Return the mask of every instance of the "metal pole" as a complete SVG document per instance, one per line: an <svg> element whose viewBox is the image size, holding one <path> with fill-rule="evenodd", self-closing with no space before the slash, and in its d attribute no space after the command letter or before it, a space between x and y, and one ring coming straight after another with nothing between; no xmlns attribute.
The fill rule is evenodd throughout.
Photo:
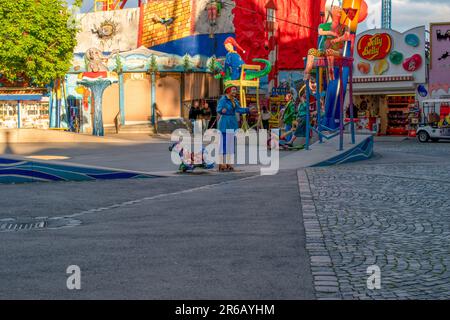
<svg viewBox="0 0 450 320"><path fill-rule="evenodd" d="M49 98L49 128L53 128L54 127L54 123L53 106L53 88L51 88Z"/></svg>
<svg viewBox="0 0 450 320"><path fill-rule="evenodd" d="M58 78L56 93L56 128L60 128L61 126L61 82Z"/></svg>
<svg viewBox="0 0 450 320"><path fill-rule="evenodd" d="M65 117L64 117L67 127L70 128L69 121L70 123L69 117L70 119L70 107L68 103L66 92L67 88L67 75L66 75L62 83L62 97L63 97L62 101L64 104L64 109L61 109L64 111Z"/></svg>
<svg viewBox="0 0 450 320"><path fill-rule="evenodd" d="M343 80L343 70L342 63L339 68L340 78L340 84L341 82L340 91L340 122L339 126L340 134L340 139L339 150L342 151L343 149L344 129L344 124L343 109L344 99Z"/></svg>
<svg viewBox="0 0 450 320"><path fill-rule="evenodd" d="M305 150L309 150L310 136L309 138L311 128L310 127L310 89L309 84L310 86L310 81L309 78L306 82L306 100L307 104L306 117L306 123L305 142Z"/></svg>
<svg viewBox="0 0 450 320"><path fill-rule="evenodd" d="M349 100L350 106L349 104L350 112L350 118L351 124L350 122L351 128L351 143L355 145L355 133L354 118L353 99L353 69L353 63L350 63L349 70Z"/></svg>
<svg viewBox="0 0 450 320"><path fill-rule="evenodd" d="M124 101L125 103L124 96L124 76L122 72L119 75L119 104L121 125L125 125L125 108Z"/></svg>
<svg viewBox="0 0 450 320"><path fill-rule="evenodd" d="M321 133L321 91L320 93L322 81L321 78L320 67L316 67L316 102L317 108L316 106L317 112L316 118L317 120L317 126L319 138L319 143L323 143L323 139Z"/></svg>
<svg viewBox="0 0 450 320"><path fill-rule="evenodd" d="M18 101L17 106L17 118L18 116L17 127L20 128L21 128L21 103L22 102Z"/></svg>
<svg viewBox="0 0 450 320"><path fill-rule="evenodd" d="M156 121L155 117L156 97L155 98L156 92L156 76L154 72L152 72L151 75L151 122L152 126L154 126L156 125Z"/></svg>

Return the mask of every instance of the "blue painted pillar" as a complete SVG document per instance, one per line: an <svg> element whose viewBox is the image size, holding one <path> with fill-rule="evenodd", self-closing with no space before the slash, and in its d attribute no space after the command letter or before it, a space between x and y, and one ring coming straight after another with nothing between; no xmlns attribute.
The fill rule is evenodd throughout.
<svg viewBox="0 0 450 320"><path fill-rule="evenodd" d="M344 108L344 101L345 95L343 79L343 68L344 67L340 66L339 71L339 75L340 79L339 80L341 85L340 86L340 94L339 92L340 98L339 96L340 102L340 107L339 105L340 111L339 109L340 115L340 122L339 127L340 135L339 150L341 151L343 150L344 136Z"/></svg>
<svg viewBox="0 0 450 320"><path fill-rule="evenodd" d="M355 145L355 131L354 118L353 99L353 64L351 64L349 68L349 78L350 76L349 83L349 109L351 125L351 143Z"/></svg>
<svg viewBox="0 0 450 320"><path fill-rule="evenodd" d="M68 83L67 79L67 75L66 75L63 82L62 81L61 88L62 103L61 112L63 113L62 122L62 127L66 128L70 128L70 106L67 99Z"/></svg>
<svg viewBox="0 0 450 320"><path fill-rule="evenodd" d="M18 101L17 106L17 118L18 116L17 123L17 127L20 128L21 128L21 101Z"/></svg>
<svg viewBox="0 0 450 320"><path fill-rule="evenodd" d="M98 78L94 80L86 80L78 81L77 83L86 87L90 89L93 95L94 101L94 116L93 131L93 135L98 136L104 136L104 131L102 115L102 100L103 94L106 88L110 86L113 82L117 82L117 80L113 81L110 79Z"/></svg>
<svg viewBox="0 0 450 320"><path fill-rule="evenodd" d="M91 87L94 97L94 116L93 131L93 135L100 136L104 136L104 131L102 115L102 98L104 90L111 84L109 81L106 83L100 83L97 85Z"/></svg>
<svg viewBox="0 0 450 320"><path fill-rule="evenodd" d="M323 143L323 139L321 133L321 120L322 122L321 115L321 88L323 83L320 71L321 69L322 68L318 67L316 69L316 88L317 86L316 93L316 102L317 108L316 106L317 112L316 118L317 120L317 127L319 138L319 143Z"/></svg>
<svg viewBox="0 0 450 320"><path fill-rule="evenodd" d="M151 74L151 123L154 127L156 123L155 115L156 113L155 107L156 109L156 75L153 71Z"/></svg>
<svg viewBox="0 0 450 320"><path fill-rule="evenodd" d="M123 73L120 73L119 76L119 106L121 121L121 125L125 125L125 109L124 90L124 77Z"/></svg>
<svg viewBox="0 0 450 320"><path fill-rule="evenodd" d="M59 81L57 82L56 91L56 118L55 120L56 128L60 128L61 126L61 82Z"/></svg>
<svg viewBox="0 0 450 320"><path fill-rule="evenodd" d="M50 128L54 128L54 120L55 118L53 112L54 111L53 104L54 101L53 96L53 89L52 87L50 92L49 99L49 126Z"/></svg>
<svg viewBox="0 0 450 320"><path fill-rule="evenodd" d="M306 100L307 104L306 121L305 143L305 149L308 150L309 150L310 132L311 128L310 127L310 81L309 78L306 82Z"/></svg>

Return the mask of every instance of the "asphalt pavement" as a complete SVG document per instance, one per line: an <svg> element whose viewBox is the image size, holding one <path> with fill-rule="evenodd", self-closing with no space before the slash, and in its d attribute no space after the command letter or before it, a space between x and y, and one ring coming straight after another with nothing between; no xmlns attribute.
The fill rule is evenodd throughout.
<svg viewBox="0 0 450 320"><path fill-rule="evenodd" d="M442 197L447 185L450 143L419 144L414 139L405 141L375 142L375 155L371 160L334 167L306 169L302 177L307 177L310 182L302 183L297 170L283 170L273 176L261 176L256 172L250 172L176 175L154 179L0 185L0 228L14 226L19 230L0 230L0 299L312 299L328 297L357 299L372 298L428 298L445 297L448 281L449 260L441 254L448 246L443 239L448 239L448 210L442 207L448 205ZM366 263L379 263L388 278L382 278L390 287L380 292L369 292L364 288ZM69 290L65 284L69 276L65 271L69 265L78 265L81 271L81 290ZM419 232L413 243L419 252L407 245L409 234L402 221L415 228L411 232ZM167 156L164 144L155 144L153 151L152 158ZM387 234L373 227L388 220ZM323 275L322 263L332 266L332 275ZM323 242L320 247L307 241L318 236ZM370 234L373 241L366 248L364 234ZM82 156L84 150L71 150L73 156ZM404 273L399 268L403 263L411 267ZM370 215L363 215L362 206L367 205ZM404 243L404 252L399 251L396 243ZM300 194L299 184L309 192ZM428 254L419 253L421 247L427 248ZM322 290L332 290L332 295L324 295ZM315 221L312 213L301 211L305 208L314 211ZM314 256L316 250L327 257ZM98 149L97 153L107 155L107 151ZM423 219L419 210L428 213Z"/></svg>

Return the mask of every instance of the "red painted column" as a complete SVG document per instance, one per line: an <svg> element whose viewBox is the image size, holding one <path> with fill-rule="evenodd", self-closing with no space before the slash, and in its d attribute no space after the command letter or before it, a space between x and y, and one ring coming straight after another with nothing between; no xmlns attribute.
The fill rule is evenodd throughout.
<svg viewBox="0 0 450 320"><path fill-rule="evenodd" d="M195 32L196 26L196 16L197 4L197 0L191 0L191 18L190 33L192 36Z"/></svg>
<svg viewBox="0 0 450 320"><path fill-rule="evenodd" d="M138 34L137 47L140 47L142 44L143 26L144 27L143 23L144 19L144 12L145 14L144 5L142 4L138 7L140 8L139 12L140 16L139 17Z"/></svg>

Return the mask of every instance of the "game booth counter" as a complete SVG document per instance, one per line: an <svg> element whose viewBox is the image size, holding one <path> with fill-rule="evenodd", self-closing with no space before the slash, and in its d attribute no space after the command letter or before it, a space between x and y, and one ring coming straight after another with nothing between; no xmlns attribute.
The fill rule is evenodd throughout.
<svg viewBox="0 0 450 320"><path fill-rule="evenodd" d="M428 95L426 80L427 63L425 53L425 26L420 26L401 33L394 30L382 29L369 30L357 35L355 45L355 55L353 81L355 115L360 128L366 130L374 132L378 135L389 135L414 136L419 122L419 102Z"/></svg>
<svg viewBox="0 0 450 320"><path fill-rule="evenodd" d="M34 86L24 79L20 79L13 84L0 76L0 129L31 128L45 129L49 127L49 98L46 88L38 87Z"/></svg>

